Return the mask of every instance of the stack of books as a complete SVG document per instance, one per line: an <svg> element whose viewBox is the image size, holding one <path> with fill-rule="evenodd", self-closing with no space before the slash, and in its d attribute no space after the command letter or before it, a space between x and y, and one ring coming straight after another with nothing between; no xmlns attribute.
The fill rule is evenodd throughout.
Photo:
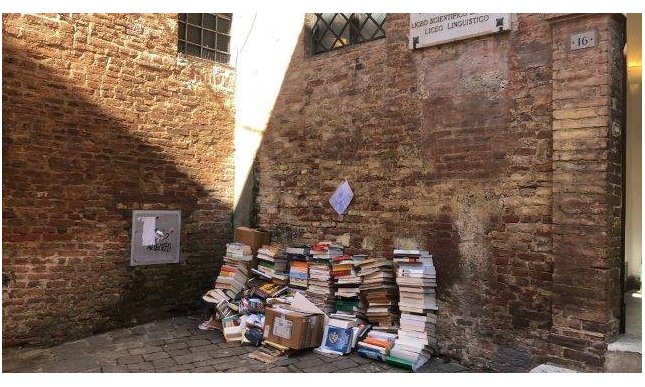
<svg viewBox="0 0 645 387"><path fill-rule="evenodd" d="M235 242L237 243L227 243L226 248L227 246L226 253L226 257L233 259L237 261L251 262L253 259L252 251L251 247L245 244Z"/></svg>
<svg viewBox="0 0 645 387"><path fill-rule="evenodd" d="M367 338L357 343L357 354L362 357L385 362L390 352L394 345L397 335L392 333L374 330L370 330L367 334Z"/></svg>
<svg viewBox="0 0 645 387"><path fill-rule="evenodd" d="M386 360L394 365L415 370L422 366L437 349L436 327L436 314L437 308L435 292L436 288L436 273L431 255L427 251L415 250L394 250L394 261L397 267L397 276L396 281L399 287L399 308L401 312L400 326L395 344Z"/></svg>
<svg viewBox="0 0 645 387"><path fill-rule="evenodd" d="M319 242L311 247L310 254L313 258L318 259L332 260L335 257L343 255L344 247L341 245L334 242Z"/></svg>
<svg viewBox="0 0 645 387"><path fill-rule="evenodd" d="M310 249L309 246L297 246L295 247L287 247L285 251L286 258L289 266L288 273L289 294L293 294L295 292L304 292L308 285L308 266L307 262L309 258L309 253Z"/></svg>
<svg viewBox="0 0 645 387"><path fill-rule="evenodd" d="M282 252L274 257L274 269L275 271L271 281L276 284L284 285L288 285L289 281L289 263L286 253Z"/></svg>
<svg viewBox="0 0 645 387"><path fill-rule="evenodd" d="M235 298L244 290L246 281L248 280L250 271L248 265L243 261L239 261L235 259L224 257L224 262L220 270L220 273L215 282L215 289L220 289L231 299Z"/></svg>
<svg viewBox="0 0 645 387"><path fill-rule="evenodd" d="M263 278L268 279L277 284L287 284L288 282L287 261L285 256L283 255L281 247L277 245L263 245L258 251L257 255L258 261L258 265L257 269L261 274Z"/></svg>
<svg viewBox="0 0 645 387"><path fill-rule="evenodd" d="M317 257L312 257L309 262L309 281L307 290L305 294L310 301L327 314L331 313L335 311L334 300L334 291L333 280L331 276L331 272L332 266L330 261L326 259L320 259Z"/></svg>
<svg viewBox="0 0 645 387"><path fill-rule="evenodd" d="M286 254L289 261L289 287L295 289L306 290L308 286L308 271L309 247L305 246L300 247L290 247L286 249Z"/></svg>
<svg viewBox="0 0 645 387"><path fill-rule="evenodd" d="M350 314L354 316L358 315L361 307L359 298L360 292L361 277L358 274L358 265L367 257L364 255L357 255L353 256L345 255L337 256L332 259L332 273L336 287L335 293L336 301L336 308L337 312Z"/></svg>
<svg viewBox="0 0 645 387"><path fill-rule="evenodd" d="M375 327L389 329L398 327L399 314L397 305L398 301L398 290L395 282L392 261L382 258L369 258L361 261L359 264L360 269L359 274L362 278L362 282L360 286L361 297L364 301L366 305L366 320Z"/></svg>

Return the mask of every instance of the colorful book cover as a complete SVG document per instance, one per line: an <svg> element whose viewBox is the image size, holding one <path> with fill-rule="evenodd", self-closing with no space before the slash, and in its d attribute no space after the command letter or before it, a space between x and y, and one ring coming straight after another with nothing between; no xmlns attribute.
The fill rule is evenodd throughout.
<svg viewBox="0 0 645 387"><path fill-rule="evenodd" d="M344 328L328 325L325 330L323 342L323 347L327 349L343 353L347 353L351 352L353 333L353 328Z"/></svg>
<svg viewBox="0 0 645 387"><path fill-rule="evenodd" d="M386 355L384 355L375 351L368 350L363 348L359 348L357 352L358 355L364 358L366 358L374 360L378 360L384 362L386 361Z"/></svg>

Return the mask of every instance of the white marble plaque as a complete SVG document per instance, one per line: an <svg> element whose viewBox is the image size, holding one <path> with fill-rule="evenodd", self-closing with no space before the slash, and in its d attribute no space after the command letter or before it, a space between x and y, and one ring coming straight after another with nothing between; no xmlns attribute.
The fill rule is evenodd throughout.
<svg viewBox="0 0 645 387"><path fill-rule="evenodd" d="M503 31L510 30L511 14L503 13L439 13L435 14L427 13L410 13L410 24L409 47L413 49L432 46L440 44Z"/></svg>
<svg viewBox="0 0 645 387"><path fill-rule="evenodd" d="M581 33L571 35L571 50L575 50L587 48L595 46L596 41L596 37L595 30L590 30L592 31L588 31Z"/></svg>

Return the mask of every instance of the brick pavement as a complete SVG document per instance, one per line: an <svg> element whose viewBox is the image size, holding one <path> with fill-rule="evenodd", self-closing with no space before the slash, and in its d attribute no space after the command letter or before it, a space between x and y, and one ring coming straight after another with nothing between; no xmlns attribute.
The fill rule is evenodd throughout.
<svg viewBox="0 0 645 387"><path fill-rule="evenodd" d="M220 332L198 330L196 321L183 317L157 321L131 328L117 330L48 348L3 348L2 364L3 372L322 372L409 372L383 363L362 358L354 354L342 357L328 357L308 351L294 355L269 365L253 359L247 355L256 348L236 343L226 343ZM434 357L420 372L465 372L467 368L457 363Z"/></svg>

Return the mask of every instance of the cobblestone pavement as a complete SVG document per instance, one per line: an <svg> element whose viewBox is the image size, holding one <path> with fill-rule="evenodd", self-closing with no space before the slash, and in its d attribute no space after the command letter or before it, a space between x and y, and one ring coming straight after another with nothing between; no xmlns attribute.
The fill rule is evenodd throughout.
<svg viewBox="0 0 645 387"><path fill-rule="evenodd" d="M362 358L354 354L341 357L328 357L308 351L294 355L271 364L267 364L250 358L248 353L255 351L255 347L233 343L226 343L220 332L198 330L196 321L185 318L173 318L93 336L49 348L3 348L2 357L3 372L409 372L377 361ZM467 368L456 363L438 358L434 358L418 372L465 372Z"/></svg>

